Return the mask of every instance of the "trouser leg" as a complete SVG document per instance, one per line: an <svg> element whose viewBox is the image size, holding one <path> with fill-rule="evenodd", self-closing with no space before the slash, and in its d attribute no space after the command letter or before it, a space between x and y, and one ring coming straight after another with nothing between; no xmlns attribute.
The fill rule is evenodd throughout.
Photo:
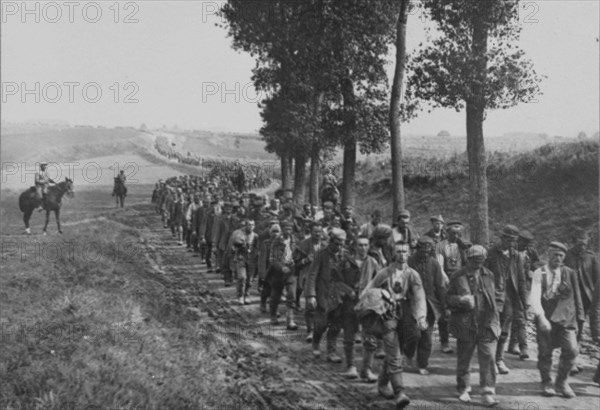
<svg viewBox="0 0 600 410"><path fill-rule="evenodd" d="M392 386L395 392L402 390L401 378L392 376L397 373L401 374L403 370L402 363L402 359L400 351L398 333L398 321L393 319L384 321L383 343L386 356L384 362L384 368L380 374L379 378L379 382L381 385L386 384L390 380L397 385L393 385Z"/></svg>
<svg viewBox="0 0 600 410"><path fill-rule="evenodd" d="M286 281L285 286L286 304L287 310L293 310L295 306L295 300L297 280L297 276L291 275Z"/></svg>
<svg viewBox="0 0 600 410"><path fill-rule="evenodd" d="M543 384L551 383L551 376L550 374L552 362L552 357L553 345L551 331L541 331L538 326L536 330L538 347L538 362L537 366L540 372L541 380Z"/></svg>
<svg viewBox="0 0 600 410"><path fill-rule="evenodd" d="M307 333L311 333L314 329L314 325L315 309L306 303L305 313L304 313L306 325L307 327Z"/></svg>
<svg viewBox="0 0 600 410"><path fill-rule="evenodd" d="M521 350L522 351L528 347L527 336L527 321L525 312L521 309L514 312L513 321L512 331L516 333L515 335L516 341ZM512 340L512 334L511 337Z"/></svg>
<svg viewBox="0 0 600 410"><path fill-rule="evenodd" d="M446 318L445 318L443 314L438 320L438 324L439 334L441 344L445 345L449 343L449 339L448 322Z"/></svg>
<svg viewBox="0 0 600 410"><path fill-rule="evenodd" d="M424 331L421 331L421 336L417 348L417 364L420 369L425 369L428 367L428 363L432 350L432 343L433 325L430 325L428 329Z"/></svg>
<svg viewBox="0 0 600 410"><path fill-rule="evenodd" d="M477 344L480 379L480 385L483 393L488 393L495 394L496 374L497 369L496 368L495 354L497 346L497 341L483 341L479 340Z"/></svg>
<svg viewBox="0 0 600 410"><path fill-rule="evenodd" d="M457 366L456 370L457 390L460 394L470 388L470 372L471 368L470 364L472 356L477 345L476 341L474 339L464 340L457 339Z"/></svg>
<svg viewBox="0 0 600 410"><path fill-rule="evenodd" d="M237 292L238 298L245 296L247 292L247 278L248 280L247 269L245 263L241 262L235 262L236 269L237 283Z"/></svg>
<svg viewBox="0 0 600 410"><path fill-rule="evenodd" d="M501 333L497 343L497 349L495 354L496 358L496 362L502 361L504 357L504 352L506 344L508 340L508 334L511 328L513 316L513 311L512 300L507 296L504 306L503 310L500 316L501 328Z"/></svg>
<svg viewBox="0 0 600 410"><path fill-rule="evenodd" d="M261 306L265 306L267 300L271 294L271 287L268 281L264 280L263 279L260 298L260 302Z"/></svg>
<svg viewBox="0 0 600 410"><path fill-rule="evenodd" d="M317 307L314 312L314 317L313 315L314 320L313 324L314 326L313 349L318 351L321 339L327 328L327 314L325 309Z"/></svg>
<svg viewBox="0 0 600 410"><path fill-rule="evenodd" d="M271 318L277 318L277 311L281 298L283 291L283 284L279 283L271 283L270 304L269 302L270 312Z"/></svg>
<svg viewBox="0 0 600 410"><path fill-rule="evenodd" d="M205 260L206 264L209 269L212 268L211 260L212 256L212 242L208 241L206 241L205 250Z"/></svg>
<svg viewBox="0 0 600 410"><path fill-rule="evenodd" d="M343 316L342 311L342 306L339 307L333 311L329 312L327 316L327 353L332 354L336 353L337 347L337 340L343 326L342 321Z"/></svg>
<svg viewBox="0 0 600 410"><path fill-rule="evenodd" d="M561 349L557 375L556 380L556 385L566 382L570 371L574 364L579 353L579 350L577 340L577 334L575 329L568 329L562 326L553 324L553 327L557 326L556 334L557 342Z"/></svg>
<svg viewBox="0 0 600 410"><path fill-rule="evenodd" d="M346 362L346 366L349 367L354 366L354 353L355 337L358 330L358 318L354 310L355 303L347 301L345 301L343 308L343 319L344 341L344 351Z"/></svg>

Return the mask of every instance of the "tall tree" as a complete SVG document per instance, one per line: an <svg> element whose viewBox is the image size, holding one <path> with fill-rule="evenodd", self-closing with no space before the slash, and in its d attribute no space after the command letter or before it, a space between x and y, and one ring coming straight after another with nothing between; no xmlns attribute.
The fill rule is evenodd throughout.
<svg viewBox="0 0 600 410"><path fill-rule="evenodd" d="M390 110L391 154L392 180L393 214L393 221L396 221L400 210L405 207L405 200L402 167L401 126L401 106L402 88L404 80L406 61L406 33L410 0L398 0L399 6L396 28L396 38L395 42L396 50L396 58L394 75L392 87Z"/></svg>
<svg viewBox="0 0 600 410"><path fill-rule="evenodd" d="M466 108L467 153L469 164L470 220L471 240L475 243L489 245L487 163L483 130L483 124L488 110L509 108L521 102L528 102L539 94L539 84L542 78L534 70L531 61L525 58L525 54L517 45L521 28L518 22L518 0L423 0L424 6L436 26L436 32L430 38L430 44L419 51L410 63L410 69L413 73L408 80L407 92L413 97L430 102L435 107L450 107L460 111Z"/></svg>

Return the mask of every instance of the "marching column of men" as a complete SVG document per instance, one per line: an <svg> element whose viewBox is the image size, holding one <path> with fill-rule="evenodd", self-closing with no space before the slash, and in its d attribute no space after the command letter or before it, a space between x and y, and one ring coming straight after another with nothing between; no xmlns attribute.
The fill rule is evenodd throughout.
<svg viewBox="0 0 600 410"><path fill-rule="evenodd" d="M509 373L504 353L518 354L521 360L528 360L527 323L530 319L535 326L542 394L576 397L568 382L569 375L579 370L577 364L578 348L587 314L591 317L592 336L600 343L599 268L595 255L587 249L589 238L584 232L574 235L572 248L554 240L548 248L547 262L542 263L533 243L533 234L507 224L499 234L500 241L488 247L472 244L464 238L464 226L459 220L446 223L441 215L431 216L431 229L420 235L410 222L411 212L402 209L394 226L383 224L380 210L372 211L369 222L359 226L349 206L338 213L333 203L325 202L322 212L306 203L297 214L290 195L285 192L274 200L252 194L242 196L222 191L218 188L194 190L183 188L174 179L170 184L160 181L152 197L165 227L171 229L179 244L201 257L211 272L213 264L222 275L226 286L237 285L238 304L249 305L248 290L256 281L260 297L260 311L269 315L271 325L279 325L279 305L284 301L286 329L297 330L296 313L303 313L306 324L306 342L311 344L314 358L321 358L321 341L325 337L326 361L345 364L344 377L377 384L380 395L395 401L396 408L404 408L410 403L402 377L403 370L410 368L425 376L436 371L428 366L433 347L433 332L437 322L442 353L453 354L448 335L457 339L456 389L460 402L471 402L470 363L476 348L480 375L479 380L482 403L487 406L495 406L497 375ZM562 349L555 381L551 377L552 353L555 348ZM355 345L362 342L360 370L355 361ZM375 358L384 359L380 375L373 372ZM343 358L338 354L337 343L343 331ZM594 380L600 383L600 364Z"/></svg>

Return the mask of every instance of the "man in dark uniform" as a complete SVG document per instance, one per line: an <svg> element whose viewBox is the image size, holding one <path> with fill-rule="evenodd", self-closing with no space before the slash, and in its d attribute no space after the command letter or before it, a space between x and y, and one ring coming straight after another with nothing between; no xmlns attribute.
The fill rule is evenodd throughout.
<svg viewBox="0 0 600 410"><path fill-rule="evenodd" d="M519 231L514 225L506 225L501 234L501 242L491 248L485 266L494 273L496 291L503 296L499 306L501 327L501 333L498 341L496 355L496 362L499 374L508 374L509 370L504 361L503 356L515 311L524 312L528 309L528 294L523 263L523 259L517 250L516 245Z"/></svg>

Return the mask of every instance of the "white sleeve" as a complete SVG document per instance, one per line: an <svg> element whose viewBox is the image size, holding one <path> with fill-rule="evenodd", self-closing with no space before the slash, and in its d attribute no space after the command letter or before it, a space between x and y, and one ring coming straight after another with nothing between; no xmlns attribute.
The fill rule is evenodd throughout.
<svg viewBox="0 0 600 410"><path fill-rule="evenodd" d="M542 292L541 285L542 269L537 269L533 274L532 282L531 287L531 291L529 297L530 312L537 316L543 316L544 312L541 303Z"/></svg>

